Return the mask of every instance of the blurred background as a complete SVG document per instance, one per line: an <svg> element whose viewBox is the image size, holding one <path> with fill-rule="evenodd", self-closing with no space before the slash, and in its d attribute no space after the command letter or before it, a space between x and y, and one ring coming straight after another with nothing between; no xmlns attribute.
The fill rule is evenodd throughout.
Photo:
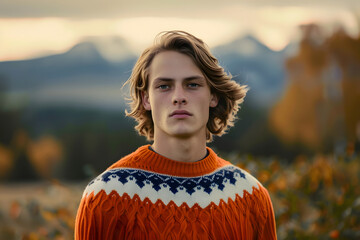
<svg viewBox="0 0 360 240"><path fill-rule="evenodd" d="M134 131L134 121L125 116L127 88L121 88L129 76L136 59L144 48L151 44L157 33L166 30L185 30L201 38L207 43L226 71L231 73L236 81L249 86L250 90L240 111L236 125L225 135L210 144L221 156L255 175L269 190L274 205L279 239L360 239L360 145L360 3L356 0L287 1L283 0L231 1L151 1L139 0L135 1L111 0L92 2L81 0L75 2L32 0L34 1L2 0L0 7L0 239L72 239L76 211L83 191L87 183L114 162L147 142Z"/></svg>

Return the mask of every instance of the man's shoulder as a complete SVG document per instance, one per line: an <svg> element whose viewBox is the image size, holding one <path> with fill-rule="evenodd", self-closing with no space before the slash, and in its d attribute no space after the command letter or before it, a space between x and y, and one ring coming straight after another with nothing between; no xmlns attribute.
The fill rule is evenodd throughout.
<svg viewBox="0 0 360 240"><path fill-rule="evenodd" d="M84 194L83 192L83 197L88 196L93 193L95 197L99 192L104 191L107 195L114 190L114 184L119 182L126 183L127 179L132 172L137 170L139 151L140 151L148 146L142 146L133 152L123 157L119 160L114 163L110 166L103 172L89 182L85 189ZM115 177L119 181L113 181Z"/></svg>
<svg viewBox="0 0 360 240"><path fill-rule="evenodd" d="M230 163L230 164L226 165L218 170L225 172L223 174L230 176L236 176L237 180L237 189L251 194L255 189L260 191L262 187L263 188L262 184L250 173L247 171L237 166Z"/></svg>
<svg viewBox="0 0 360 240"><path fill-rule="evenodd" d="M248 188L244 188L243 198L247 196L248 197L249 197L254 201L258 202L259 204L264 206L264 208L268 209L272 209L272 205L270 196L268 191L257 178L247 171L242 169L242 168L235 166L237 168L241 170L247 180ZM268 214L268 212L264 211L263 214Z"/></svg>
<svg viewBox="0 0 360 240"><path fill-rule="evenodd" d="M136 169L123 168L119 167L121 168L114 168L108 169L106 170L88 183L83 194L83 197L92 195L95 196L102 191L104 191L106 195L108 195L114 190L119 188L119 182L120 182L124 184L128 181L128 177L132 177L131 176Z"/></svg>
<svg viewBox="0 0 360 240"><path fill-rule="evenodd" d="M262 186L262 184L249 172L227 160L224 159L218 156L217 157L218 163L218 167L217 171L222 169L228 171L233 172L240 175L239 176L243 179L246 180L247 183L252 186Z"/></svg>
<svg viewBox="0 0 360 240"><path fill-rule="evenodd" d="M228 168L232 169L232 171L240 174L240 180L238 180L237 187L238 192L237 193L241 198L244 203L248 204L248 207L252 208L256 208L259 206L263 206L263 210L261 213L265 219L271 210L272 212L272 205L269 193L268 191L257 178L247 171L237 166L231 164Z"/></svg>

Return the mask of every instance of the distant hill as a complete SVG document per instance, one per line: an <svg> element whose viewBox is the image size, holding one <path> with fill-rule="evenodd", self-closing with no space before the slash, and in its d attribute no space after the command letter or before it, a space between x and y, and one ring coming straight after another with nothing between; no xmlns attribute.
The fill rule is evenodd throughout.
<svg viewBox="0 0 360 240"><path fill-rule="evenodd" d="M249 86L250 90L247 97L255 105L263 107L269 107L279 98L284 89L285 73L284 64L284 60L293 48L286 48L282 51L277 52L273 51L250 35L237 39L225 45L220 46L213 49L213 53L217 56L225 70L230 72L238 81Z"/></svg>
<svg viewBox="0 0 360 240"><path fill-rule="evenodd" d="M98 38L92 37L77 44L65 53L27 60L17 61L0 62L0 79L4 80L7 91L6 98L8 107L15 107L25 105L47 106L56 105L70 105L100 108L116 108L123 107L123 98L121 88L124 82L130 75L137 56L131 51L126 41L120 38ZM255 105L267 107L277 100L283 89L285 72L283 66L283 60L286 55L286 51L274 52L251 36L245 36L225 45L219 46L213 49L213 53L219 58L221 64L240 82L249 86L250 90L248 97Z"/></svg>
<svg viewBox="0 0 360 240"><path fill-rule="evenodd" d="M120 90L124 81L127 79L136 60L135 54L133 54L125 41L121 39L113 39L111 46L117 56L111 56L107 48L109 48L109 40L92 38L77 44L68 51L62 54L53 55L29 60L2 62L0 64L0 74L6 83L8 103L11 105L21 105L32 104L43 106L54 105L74 105L94 107L115 107L121 104Z"/></svg>

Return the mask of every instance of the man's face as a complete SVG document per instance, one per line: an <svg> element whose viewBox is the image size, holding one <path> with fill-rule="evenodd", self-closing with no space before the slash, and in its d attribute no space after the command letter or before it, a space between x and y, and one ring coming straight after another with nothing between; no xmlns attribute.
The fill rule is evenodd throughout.
<svg viewBox="0 0 360 240"><path fill-rule="evenodd" d="M217 98L210 93L210 89L204 76L201 71L195 64L191 58L184 54L179 53L175 51L167 51L159 53L155 56L150 66L148 91L143 94L143 104L146 110L151 110L154 124L154 141L159 137L164 137L187 138L195 136L206 138L206 126L209 116L209 107L215 107L218 102Z"/></svg>

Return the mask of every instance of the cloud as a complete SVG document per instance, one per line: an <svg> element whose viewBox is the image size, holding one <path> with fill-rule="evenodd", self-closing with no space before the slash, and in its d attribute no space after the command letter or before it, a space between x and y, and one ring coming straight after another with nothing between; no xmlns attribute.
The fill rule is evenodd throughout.
<svg viewBox="0 0 360 240"><path fill-rule="evenodd" d="M307 0L275 0L245 0L240 2L236 0L195 0L174 0L170 1L160 0L126 0L109 0L99 1L79 0L75 1L63 0L0 0L0 46L6 46L0 49L0 61L21 59L35 57L65 51L84 37L113 35L122 37L130 43L131 47L139 51L148 45L159 31L178 29L188 31L205 40L211 47L228 42L245 34L252 34L272 49L280 50L290 41L298 37L298 25L314 22L321 24L327 24L331 30L335 23L345 27L347 31L354 36L359 33L358 21L353 13L359 10L359 0L318 0L314 3ZM360 15L360 11L357 12L358 20Z"/></svg>
<svg viewBox="0 0 360 240"><path fill-rule="evenodd" d="M166 30L181 29L195 34L211 46L220 44L224 41L228 41L237 36L237 25L232 22L222 20L208 19L157 18L153 17L144 17L140 18L110 19L87 19L75 20L59 18L10 19L0 19L0 46L7 46L0 49L0 61L5 60L13 60L21 58L30 58L45 55L51 52L64 52L74 44L90 36L95 37L118 36L124 38L130 45L133 50L138 53L150 44L158 33Z"/></svg>
<svg viewBox="0 0 360 240"><path fill-rule="evenodd" d="M149 1L147 0L131 0L133 1L117 0L91 1L87 0L68 1L60 0L30 0L2 0L0 3L0 18L30 18L49 17L72 18L113 18L136 17L198 17L213 17L217 15L203 15L209 12L213 12L223 16L222 9L227 6L239 5L239 1L233 0L226 0L222 1L214 0L199 0L195 1L187 0L176 0L172 1L156 0ZM260 7L273 6L277 7L286 6L321 7L327 8L350 9L360 11L360 4L358 0L319 0L315 1L305 0L297 0L293 1L283 0L248 0L241 2L241 5L246 7Z"/></svg>

